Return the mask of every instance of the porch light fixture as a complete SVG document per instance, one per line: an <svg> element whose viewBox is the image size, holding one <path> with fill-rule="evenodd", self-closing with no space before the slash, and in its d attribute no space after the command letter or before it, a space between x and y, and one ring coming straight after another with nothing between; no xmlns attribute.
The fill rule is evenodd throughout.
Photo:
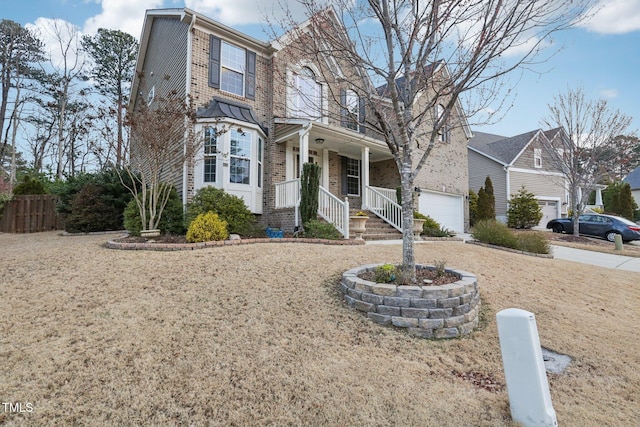
<svg viewBox="0 0 640 427"><path fill-rule="evenodd" d="M315 141L315 143L320 144L322 144L326 141L322 138L316 138Z"/></svg>

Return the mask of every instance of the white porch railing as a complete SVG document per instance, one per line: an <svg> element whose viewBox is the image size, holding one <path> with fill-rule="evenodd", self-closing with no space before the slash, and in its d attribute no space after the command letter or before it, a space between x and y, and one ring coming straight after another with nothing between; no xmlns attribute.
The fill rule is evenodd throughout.
<svg viewBox="0 0 640 427"><path fill-rule="evenodd" d="M385 193L381 192L379 188L366 186L367 198L369 205L369 210L374 213L402 233L402 210L400 205L395 202L395 190L384 189ZM386 194L392 195L393 198L387 196Z"/></svg>
<svg viewBox="0 0 640 427"><path fill-rule="evenodd" d="M379 187L370 186L371 189L380 193L393 201L397 201L397 193L395 189L391 189Z"/></svg>
<svg viewBox="0 0 640 427"><path fill-rule="evenodd" d="M318 214L328 222L333 224L344 237L345 239L349 239L349 204L347 199L343 201L336 197L327 190L320 186L318 200ZM298 221L298 208L300 201L300 179L295 179L275 184L275 208L279 209L286 208L296 208L296 224Z"/></svg>
<svg viewBox="0 0 640 427"><path fill-rule="evenodd" d="M323 219L332 224L341 232L345 239L349 239L349 203L347 198L343 201L338 198L320 185L319 196L318 213Z"/></svg>
<svg viewBox="0 0 640 427"><path fill-rule="evenodd" d="M292 180L281 182L275 184L275 197L276 195L275 206L277 209L286 208L292 208L298 206L300 199L300 178Z"/></svg>

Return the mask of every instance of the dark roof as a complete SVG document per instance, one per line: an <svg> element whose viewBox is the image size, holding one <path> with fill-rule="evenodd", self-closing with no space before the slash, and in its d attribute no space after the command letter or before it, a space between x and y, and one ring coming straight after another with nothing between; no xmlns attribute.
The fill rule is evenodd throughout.
<svg viewBox="0 0 640 427"><path fill-rule="evenodd" d="M636 167L633 171L628 174L623 180L624 181L622 182L629 183L631 190L635 190L640 189L640 167Z"/></svg>
<svg viewBox="0 0 640 427"><path fill-rule="evenodd" d="M521 152L540 130L535 130L523 134L508 138L496 135L480 132L474 132L474 137L469 141L468 145L478 151L488 156L492 157L505 164L511 164Z"/></svg>
<svg viewBox="0 0 640 427"><path fill-rule="evenodd" d="M445 63L443 60L440 60L426 66L424 75L431 75L437 69L438 65ZM388 91L389 86L386 83L376 88L378 95L384 97L389 97L389 89ZM403 89L406 84L406 76L401 76L395 80L397 87L401 94L403 93Z"/></svg>
<svg viewBox="0 0 640 427"><path fill-rule="evenodd" d="M197 118L217 118L224 117L258 125L267 134L268 130L261 124L250 106L219 97L214 97L207 107L198 109L196 113Z"/></svg>

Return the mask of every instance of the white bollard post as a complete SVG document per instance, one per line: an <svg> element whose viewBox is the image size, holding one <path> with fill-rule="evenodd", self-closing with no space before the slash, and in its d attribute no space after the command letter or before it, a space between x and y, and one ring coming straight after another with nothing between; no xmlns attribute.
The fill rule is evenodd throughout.
<svg viewBox="0 0 640 427"><path fill-rule="evenodd" d="M500 343L512 418L526 427L534 426L557 427L556 415L552 405L550 393L534 314L520 309L510 308L499 312L496 316Z"/></svg>

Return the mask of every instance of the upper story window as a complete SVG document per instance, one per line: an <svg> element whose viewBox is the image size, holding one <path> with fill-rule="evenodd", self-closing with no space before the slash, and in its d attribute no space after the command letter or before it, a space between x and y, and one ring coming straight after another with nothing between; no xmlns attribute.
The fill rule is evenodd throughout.
<svg viewBox="0 0 640 427"><path fill-rule="evenodd" d="M317 81L315 73L308 67L303 67L298 73L294 74L293 85L294 85L291 100L291 110L294 117L317 119L322 118L322 86Z"/></svg>
<svg viewBox="0 0 640 427"><path fill-rule="evenodd" d="M341 101L343 105L343 126L350 129L358 131L359 121L359 98L357 94L352 90L346 90L342 93L344 94Z"/></svg>
<svg viewBox="0 0 640 427"><path fill-rule="evenodd" d="M246 63L246 53L245 49L240 48L225 42L222 42L221 51L221 79L220 88L225 91L241 96L244 96L244 78Z"/></svg>
<svg viewBox="0 0 640 427"><path fill-rule="evenodd" d="M542 150L539 148L534 148L534 167L537 168L542 168Z"/></svg>
<svg viewBox="0 0 640 427"><path fill-rule="evenodd" d="M245 49L222 40L214 35L210 35L209 70L209 86L240 96L250 99L255 99L256 75L256 53Z"/></svg>
<svg viewBox="0 0 640 427"><path fill-rule="evenodd" d="M449 125L447 120L441 126L438 132L440 136L440 142L449 142L450 138L450 130ZM436 107L436 120L439 124L443 118L445 114L445 109L443 105L439 104Z"/></svg>

